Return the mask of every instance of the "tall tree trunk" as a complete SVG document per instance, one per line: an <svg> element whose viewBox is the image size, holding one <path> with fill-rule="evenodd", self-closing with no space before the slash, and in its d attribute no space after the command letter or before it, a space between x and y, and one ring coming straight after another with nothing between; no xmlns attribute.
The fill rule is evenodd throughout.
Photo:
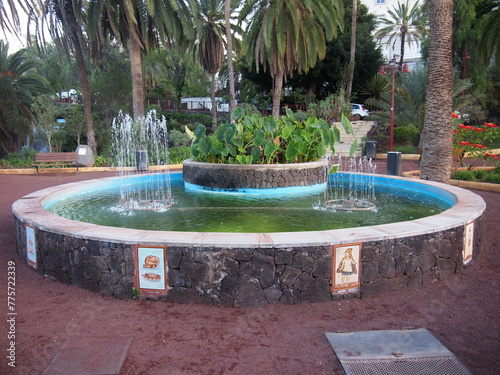
<svg viewBox="0 0 500 375"><path fill-rule="evenodd" d="M211 97L211 101L212 107L211 111L212 115L212 129L214 132L217 128L217 106L215 93L216 89L216 82L215 77L216 73L212 73L211 76L211 93L210 91Z"/></svg>
<svg viewBox="0 0 500 375"><path fill-rule="evenodd" d="M401 41L400 52L399 71L402 71L403 62L404 60L405 48L405 44L406 36L404 32L401 35Z"/></svg>
<svg viewBox="0 0 500 375"><path fill-rule="evenodd" d="M84 111L85 116L87 125L87 144L91 149L94 154L97 154L97 145L93 123L92 111L91 106L91 101L90 88L88 80L88 76L83 56L81 49L75 46L75 57L77 65L78 74L79 82L81 87L83 99Z"/></svg>
<svg viewBox="0 0 500 375"><path fill-rule="evenodd" d="M236 106L235 93L234 70L232 54L232 35L230 21L230 4L231 0L225 0L225 22L227 45L227 55L229 79L229 102L230 122L234 123L233 112Z"/></svg>
<svg viewBox="0 0 500 375"><path fill-rule="evenodd" d="M420 167L422 179L443 182L449 182L452 164L452 101L453 83L452 60L452 32L453 10L453 0L435 0L429 2L430 47L429 51L427 84L426 107L423 131L422 154Z"/></svg>
<svg viewBox="0 0 500 375"><path fill-rule="evenodd" d="M96 142L91 105L91 101L90 88L88 80L88 74L85 62L84 54L78 33L80 32L80 27L73 11L72 2L66 2L66 16L65 21L74 50L77 69L78 78L83 98L84 110L84 114L86 119L87 129L87 144L95 155L97 152L97 142Z"/></svg>
<svg viewBox="0 0 500 375"><path fill-rule="evenodd" d="M278 71L278 73L274 76L273 80L272 109L272 116L276 117L277 119L280 115L280 108L281 98L283 83L284 74L282 71Z"/></svg>
<svg viewBox="0 0 500 375"><path fill-rule="evenodd" d="M132 84L132 99L133 117L136 122L139 119L144 117L145 113L144 100L144 88L143 84L142 63L142 53L141 46L134 36L131 34L129 46L131 62Z"/></svg>
<svg viewBox="0 0 500 375"><path fill-rule="evenodd" d="M352 91L352 87L354 75L355 60L356 44L357 22L357 7L358 3L357 0L353 0L352 20L351 43L350 52L349 75L347 85L346 95L346 99L349 103L351 97Z"/></svg>

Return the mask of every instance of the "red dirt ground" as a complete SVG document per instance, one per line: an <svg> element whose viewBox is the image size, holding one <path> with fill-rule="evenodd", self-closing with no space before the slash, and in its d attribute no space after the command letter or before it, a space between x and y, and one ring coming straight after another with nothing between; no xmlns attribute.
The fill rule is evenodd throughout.
<svg viewBox="0 0 500 375"><path fill-rule="evenodd" d="M22 196L42 188L64 183L107 176L112 174L91 172L72 175L0 175L0 269L1 279L0 312L3 316L0 327L0 374L41 375L66 339L97 340L108 338L133 338L122 374L147 374L190 375L197 374L264 374L303 375L342 374L342 370L325 336L324 332L400 329L405 327L426 328L468 368L475 374L500 374L499 300L500 193L475 191L488 203L488 230L483 253L472 265L460 273L429 285L369 298L290 306L272 305L261 308L225 308L207 305L164 302L121 300L96 294L42 277L20 262L16 254L11 204ZM16 368L9 367L7 358L9 347L7 313L7 268L9 260L15 262L16 282L16 321L15 332ZM406 165L404 169L419 169L414 165Z"/></svg>

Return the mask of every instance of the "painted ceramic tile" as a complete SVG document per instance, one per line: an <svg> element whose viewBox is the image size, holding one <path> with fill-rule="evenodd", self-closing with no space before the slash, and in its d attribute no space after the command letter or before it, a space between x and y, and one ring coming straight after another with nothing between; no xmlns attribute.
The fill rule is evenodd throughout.
<svg viewBox="0 0 500 375"><path fill-rule="evenodd" d="M472 259L473 255L473 243L474 237L473 239L474 229L474 222L473 222L466 224L464 232L464 241L463 260L464 264L465 264L469 263Z"/></svg>
<svg viewBox="0 0 500 375"><path fill-rule="evenodd" d="M361 248L361 244L350 244L348 245L334 246L332 257L332 275L333 273L332 287L333 291L339 291L347 289L358 288L360 287L360 270Z"/></svg>
<svg viewBox="0 0 500 375"><path fill-rule="evenodd" d="M36 245L35 232L34 228L27 226L26 227L26 238L27 256L28 264L29 264L36 268L37 266L37 254Z"/></svg>
<svg viewBox="0 0 500 375"><path fill-rule="evenodd" d="M166 276L165 253L165 247L146 247L138 246L137 251L139 288L142 289L158 291L166 291Z"/></svg>

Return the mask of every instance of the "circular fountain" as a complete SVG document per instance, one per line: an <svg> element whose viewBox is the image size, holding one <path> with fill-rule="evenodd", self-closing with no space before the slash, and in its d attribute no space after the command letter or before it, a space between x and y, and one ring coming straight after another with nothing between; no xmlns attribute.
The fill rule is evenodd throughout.
<svg viewBox="0 0 500 375"><path fill-rule="evenodd" d="M20 258L42 275L107 295L123 298L150 298L186 302L201 302L232 306L261 306L271 303L319 302L356 296L365 297L432 282L458 272L480 253L483 239L485 202L479 196L463 189L436 183L362 173L339 174L325 185L321 182L305 195L314 195L320 203L316 210L329 215L337 214L328 205L328 200L365 201L371 196L371 188L394 196L396 201L410 197L420 200L430 199L441 203L444 210L437 214L395 222L363 224L334 229L328 227L274 231L217 232L208 230L190 230L189 225L183 230L140 229L97 224L65 218L45 209L59 202L71 206L70 200L80 196L84 202L103 191L114 191L122 202L124 187L140 198L126 198L120 217L140 215L140 222L152 221L150 216L176 209L176 194L173 185L186 186L179 174L140 170L136 167L130 169L130 175L56 186L29 194L14 203L13 210L16 228L17 248ZM168 190L166 197L158 198L168 203L149 211L151 203L156 197L148 195L139 180L146 181L145 185L160 183L163 190ZM217 194L218 190L202 188L202 194ZM360 181L368 181L369 189L358 189ZM377 214L377 210L357 213L363 215ZM338 195L341 190L349 191L347 198ZM142 203L136 208L135 200ZM346 216L352 212L340 212Z"/></svg>

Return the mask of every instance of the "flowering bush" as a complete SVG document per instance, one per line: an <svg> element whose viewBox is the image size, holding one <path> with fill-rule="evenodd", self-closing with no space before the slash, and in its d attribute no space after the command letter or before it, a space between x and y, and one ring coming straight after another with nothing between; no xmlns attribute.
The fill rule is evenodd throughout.
<svg viewBox="0 0 500 375"><path fill-rule="evenodd" d="M499 135L500 128L496 124L484 122L482 126L469 126L459 123L459 116L454 113L452 115L455 120L453 126L453 148L455 160L457 161L459 166L466 166L463 159L468 158L476 159L480 158L489 159L500 161L500 157L491 153L487 146Z"/></svg>

